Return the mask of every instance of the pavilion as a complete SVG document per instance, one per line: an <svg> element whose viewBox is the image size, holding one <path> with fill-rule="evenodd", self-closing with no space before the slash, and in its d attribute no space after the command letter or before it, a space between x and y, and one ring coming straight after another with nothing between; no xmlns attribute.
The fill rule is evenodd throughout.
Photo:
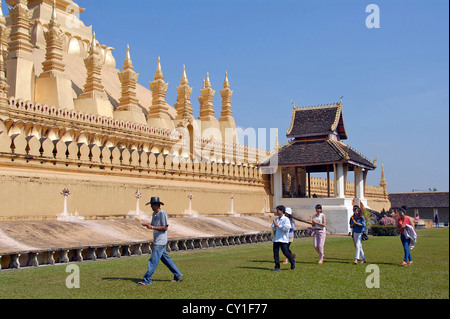
<svg viewBox="0 0 450 319"><path fill-rule="evenodd" d="M277 162L271 176L271 183L274 205L284 205L292 208L295 216L309 221L316 204L321 204L327 218L328 232L335 233L348 233L349 229L348 222L352 214L353 203L358 204L362 203L367 208L367 201L364 196L365 183L368 171L376 168L375 164L341 141L347 139L343 117L342 101L337 103L310 107L294 107L292 113L292 120L286 136L292 140L281 147L277 147L275 155L271 159L271 166ZM326 174L326 196L311 194L311 173L319 173ZM354 177L355 197L346 197L346 189L348 171L353 171ZM262 165L269 165L269 160ZM329 178L332 173L334 178Z"/></svg>

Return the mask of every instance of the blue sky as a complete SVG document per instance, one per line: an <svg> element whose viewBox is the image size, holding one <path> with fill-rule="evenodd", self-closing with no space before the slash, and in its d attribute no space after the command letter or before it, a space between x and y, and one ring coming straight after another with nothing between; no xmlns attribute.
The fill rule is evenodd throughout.
<svg viewBox="0 0 450 319"><path fill-rule="evenodd" d="M122 66L125 55L126 44L130 45L132 59L141 84L149 88L148 82L153 80L157 59L160 55L165 79L169 84L166 100L171 106L176 100L176 88L179 84L184 63L193 92L191 97L195 116L199 114L198 96L207 71L216 94L214 100L216 117L220 117L220 92L226 70L233 91L232 106L237 125L243 128L265 128L278 127L280 144L287 141L285 133L290 124L293 100L297 106L321 105L336 102L343 96L343 113L348 138L345 142L371 160L377 158L377 170L368 173L368 184L379 185L383 163L389 192L400 192L436 188L440 191L449 191L449 2L445 0L398 0L394 1L328 0L141 0L128 1L108 0L77 0L78 4L87 10L80 16L86 25L92 25L100 43L113 47L118 69ZM378 5L380 12L380 28L366 28L366 6L372 3Z"/></svg>

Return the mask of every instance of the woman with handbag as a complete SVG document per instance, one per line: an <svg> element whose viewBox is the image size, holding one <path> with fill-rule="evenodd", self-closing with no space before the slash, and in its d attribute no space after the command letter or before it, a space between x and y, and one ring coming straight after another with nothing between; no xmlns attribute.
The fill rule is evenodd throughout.
<svg viewBox="0 0 450 319"><path fill-rule="evenodd" d="M400 233L401 242L404 250L404 260L399 264L402 266L406 266L411 265L413 264L413 260L410 251L411 239L406 237L405 234L405 229L408 225L412 226L409 219L406 215L406 211L404 208L400 208L399 215L397 223L397 227Z"/></svg>
<svg viewBox="0 0 450 319"><path fill-rule="evenodd" d="M314 247L319 255L319 259L318 264L323 264L324 254L324 246L326 238L326 218L322 211L322 206L319 204L315 206L316 214L312 216L312 221L314 241Z"/></svg>
<svg viewBox="0 0 450 319"><path fill-rule="evenodd" d="M352 235L356 250L354 264L356 265L359 259L362 263L366 263L366 258L362 246L362 235L365 230L365 225L366 225L364 216L363 216L361 208L355 204L353 207L353 215L350 220L350 227L354 230Z"/></svg>

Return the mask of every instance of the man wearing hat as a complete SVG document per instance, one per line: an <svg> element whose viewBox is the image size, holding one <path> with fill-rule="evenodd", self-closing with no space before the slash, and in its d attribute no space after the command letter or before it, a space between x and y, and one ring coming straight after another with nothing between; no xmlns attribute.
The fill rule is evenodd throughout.
<svg viewBox="0 0 450 319"><path fill-rule="evenodd" d="M166 250L167 238L167 231L169 226L167 213L161 209L161 205L165 205L159 199L159 197L151 197L151 201L145 204L150 205L153 211L151 223L143 222L142 225L153 231L153 236L154 236L152 253L148 263L148 270L145 274L142 281L137 283L141 285L150 285L151 283L153 274L160 260L167 266L174 275L172 282L177 282L183 280L182 274L168 255Z"/></svg>

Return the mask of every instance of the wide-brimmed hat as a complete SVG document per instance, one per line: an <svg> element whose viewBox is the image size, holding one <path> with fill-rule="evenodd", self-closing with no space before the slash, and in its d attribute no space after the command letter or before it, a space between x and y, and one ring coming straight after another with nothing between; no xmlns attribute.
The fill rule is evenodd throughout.
<svg viewBox="0 0 450 319"><path fill-rule="evenodd" d="M144 205L154 204L158 204L163 205L165 204L161 202L159 198L160 197L151 197L150 202L149 202Z"/></svg>
<svg viewBox="0 0 450 319"><path fill-rule="evenodd" d="M285 212L286 213L290 215L292 215L292 209L290 207L286 207Z"/></svg>

